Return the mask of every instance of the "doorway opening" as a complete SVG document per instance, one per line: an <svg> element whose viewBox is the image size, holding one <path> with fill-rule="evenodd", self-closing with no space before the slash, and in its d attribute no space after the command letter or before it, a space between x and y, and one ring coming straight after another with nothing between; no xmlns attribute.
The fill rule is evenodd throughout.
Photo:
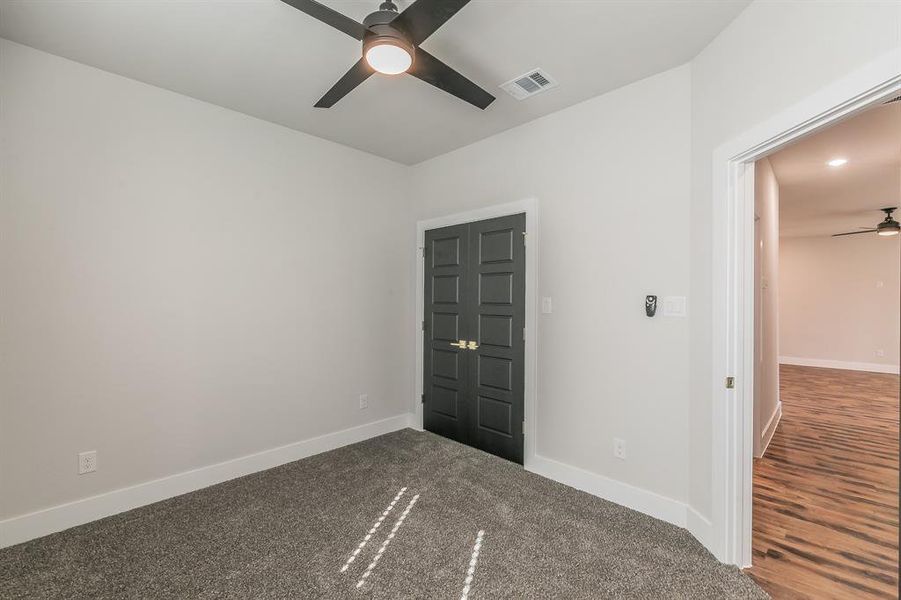
<svg viewBox="0 0 901 600"><path fill-rule="evenodd" d="M901 95L901 75L897 68L899 52L891 52L852 72L716 148L712 157L713 202L712 207L713 242L712 263L712 367L710 372L712 429L711 436L711 511L709 521L699 514L689 520L689 528L721 561L743 567L751 567L752 523L754 341L754 162L800 139Z"/></svg>
<svg viewBox="0 0 901 600"><path fill-rule="evenodd" d="M889 597L897 591L898 555L899 347L901 343L901 225L889 215L901 204L901 102L889 100L787 146L755 162L755 303L752 551L750 575L773 596L814 597L829 589L829 596L863 598Z"/></svg>

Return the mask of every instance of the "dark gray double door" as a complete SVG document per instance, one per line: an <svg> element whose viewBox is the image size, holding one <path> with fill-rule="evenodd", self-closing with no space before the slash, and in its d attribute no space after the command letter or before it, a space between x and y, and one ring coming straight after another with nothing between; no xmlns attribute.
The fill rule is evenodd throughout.
<svg viewBox="0 0 901 600"><path fill-rule="evenodd" d="M425 235L424 344L424 429L523 464L525 265L525 214L520 214L427 231Z"/></svg>

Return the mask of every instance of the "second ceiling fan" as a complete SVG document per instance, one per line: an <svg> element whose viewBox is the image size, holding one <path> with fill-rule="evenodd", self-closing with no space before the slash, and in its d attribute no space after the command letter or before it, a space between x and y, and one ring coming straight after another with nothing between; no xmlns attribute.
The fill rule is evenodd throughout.
<svg viewBox="0 0 901 600"><path fill-rule="evenodd" d="M877 224L875 228L863 228L859 231L847 232L843 233L833 234L832 237L837 237L851 235L855 235L874 232L881 236L887 236L898 235L901 230L901 224L893 219L892 214L897 208L897 206L879 209L886 214L884 220Z"/></svg>
<svg viewBox="0 0 901 600"><path fill-rule="evenodd" d="M392 0L386 0L360 23L314 0L282 0L282 1L362 42L363 57L314 105L320 108L329 108L376 72L393 75L405 72L447 92L481 109L487 108L495 99L492 95L421 48L420 44L471 0L417 0L400 13Z"/></svg>

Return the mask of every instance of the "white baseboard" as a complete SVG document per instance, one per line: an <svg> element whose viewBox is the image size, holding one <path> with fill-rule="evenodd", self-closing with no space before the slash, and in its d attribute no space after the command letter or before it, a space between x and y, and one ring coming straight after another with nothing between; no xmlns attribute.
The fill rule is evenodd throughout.
<svg viewBox="0 0 901 600"><path fill-rule="evenodd" d="M760 446L760 453L758 457L763 457L769 445L781 419L782 415L782 402L778 401L772 415L761 433Z"/></svg>
<svg viewBox="0 0 901 600"><path fill-rule="evenodd" d="M400 415L327 434L242 457L105 493L0 521L0 548L16 544L129 510L304 458L408 427L414 422L411 414L405 413Z"/></svg>
<svg viewBox="0 0 901 600"><path fill-rule="evenodd" d="M416 415L405 414L320 436L235 459L78 500L46 509L0 521L0 548L6 547L203 488L405 428L416 427ZM713 545L712 524L683 502L538 455L526 466L529 471L689 530L705 547L718 556Z"/></svg>
<svg viewBox="0 0 901 600"><path fill-rule="evenodd" d="M687 504L616 480L541 456L535 455L526 468L530 471L542 476L586 492L604 499L684 528L687 524Z"/></svg>
<svg viewBox="0 0 901 600"><path fill-rule="evenodd" d="M856 362L786 356L779 356L779 363L782 364L826 368L848 370L862 371L894 374L899 374L900 369L898 364L891 364Z"/></svg>

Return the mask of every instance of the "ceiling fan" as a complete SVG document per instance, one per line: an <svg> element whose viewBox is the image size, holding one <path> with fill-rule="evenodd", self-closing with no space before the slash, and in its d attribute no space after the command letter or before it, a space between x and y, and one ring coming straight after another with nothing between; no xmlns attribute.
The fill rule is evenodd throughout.
<svg viewBox="0 0 901 600"><path fill-rule="evenodd" d="M483 110L496 99L477 85L421 48L420 44L469 2L469 0L416 0L401 13L392 0L386 0L360 23L314 0L281 0L287 4L329 25L362 42L362 57L314 106L328 109L375 72L392 75L406 72Z"/></svg>
<svg viewBox="0 0 901 600"><path fill-rule="evenodd" d="M897 207L879 209L887 214L885 219L877 225L875 229L870 229L862 228L862 231L847 232L831 235L834 237L875 232L881 236L887 236L898 235L901 230L901 224L892 218L893 211L897 210Z"/></svg>

